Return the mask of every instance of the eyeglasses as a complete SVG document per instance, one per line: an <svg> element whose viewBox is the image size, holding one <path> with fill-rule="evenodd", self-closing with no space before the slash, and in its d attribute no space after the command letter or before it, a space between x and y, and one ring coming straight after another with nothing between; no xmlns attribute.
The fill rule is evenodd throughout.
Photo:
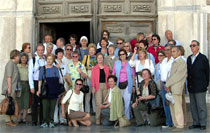
<svg viewBox="0 0 210 133"><path fill-rule="evenodd" d="M126 55L124 54L118 54L121 56Z"/></svg>
<svg viewBox="0 0 210 133"><path fill-rule="evenodd" d="M172 49L166 49L163 51L170 51Z"/></svg>
<svg viewBox="0 0 210 133"><path fill-rule="evenodd" d="M68 51L72 51L72 49L65 49Z"/></svg>
<svg viewBox="0 0 210 133"><path fill-rule="evenodd" d="M118 43L116 44L120 44L120 45L124 43Z"/></svg>
<svg viewBox="0 0 210 133"><path fill-rule="evenodd" d="M84 84L80 84L76 83L76 85L81 86Z"/></svg>
<svg viewBox="0 0 210 133"><path fill-rule="evenodd" d="M73 58L77 58L79 56L72 56Z"/></svg>
<svg viewBox="0 0 210 133"><path fill-rule="evenodd" d="M156 39L151 39L154 40L158 40Z"/></svg>
<svg viewBox="0 0 210 133"><path fill-rule="evenodd" d="M190 47L196 47L198 45L192 44L191 43Z"/></svg>

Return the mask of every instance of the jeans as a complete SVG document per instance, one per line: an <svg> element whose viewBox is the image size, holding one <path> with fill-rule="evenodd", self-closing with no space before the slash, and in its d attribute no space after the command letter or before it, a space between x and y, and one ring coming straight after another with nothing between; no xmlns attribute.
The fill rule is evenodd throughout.
<svg viewBox="0 0 210 133"><path fill-rule="evenodd" d="M131 117L131 94L133 94L128 92L128 87L127 85L126 89L121 89L121 91L124 103L124 112L126 116L127 116L130 121Z"/></svg>
<svg viewBox="0 0 210 133"><path fill-rule="evenodd" d="M166 96L165 98L166 91L164 86L166 85L163 83L162 84L162 88L161 93L162 99L164 110L166 117L166 125L169 126L173 126L172 118L171 115L170 108L168 105L167 107L165 103L166 99Z"/></svg>

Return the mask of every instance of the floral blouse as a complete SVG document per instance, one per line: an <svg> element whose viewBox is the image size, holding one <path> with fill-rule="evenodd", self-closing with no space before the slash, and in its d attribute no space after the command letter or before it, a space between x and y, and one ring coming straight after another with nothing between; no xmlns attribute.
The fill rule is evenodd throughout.
<svg viewBox="0 0 210 133"><path fill-rule="evenodd" d="M69 73L72 80L72 84L73 88L75 85L75 81L80 78L81 78L81 76L79 72L78 73L77 68L80 68L83 73L87 74L86 71L86 67L85 69L84 65L80 62L79 61L75 67L72 61L71 63L68 64L68 68L67 73Z"/></svg>

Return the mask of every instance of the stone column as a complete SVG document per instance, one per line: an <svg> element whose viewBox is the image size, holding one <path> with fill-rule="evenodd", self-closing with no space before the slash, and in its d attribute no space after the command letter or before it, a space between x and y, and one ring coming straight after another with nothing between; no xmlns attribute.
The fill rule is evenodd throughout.
<svg viewBox="0 0 210 133"><path fill-rule="evenodd" d="M0 51L0 59L1 63L0 68L0 86L2 86L2 82L4 73L5 66L6 64L10 58L10 51L14 49L22 50L21 49L22 45L25 41L26 42L32 43L33 39L33 29L34 21L33 8L34 0L0 0ZM0 88L0 92L1 94L1 90Z"/></svg>

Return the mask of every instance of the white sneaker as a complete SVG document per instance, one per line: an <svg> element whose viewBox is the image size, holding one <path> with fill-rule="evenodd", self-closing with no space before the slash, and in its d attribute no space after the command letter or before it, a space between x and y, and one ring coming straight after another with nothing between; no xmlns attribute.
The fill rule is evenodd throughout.
<svg viewBox="0 0 210 133"><path fill-rule="evenodd" d="M161 127L164 129L166 129L170 127L166 125L165 125Z"/></svg>

